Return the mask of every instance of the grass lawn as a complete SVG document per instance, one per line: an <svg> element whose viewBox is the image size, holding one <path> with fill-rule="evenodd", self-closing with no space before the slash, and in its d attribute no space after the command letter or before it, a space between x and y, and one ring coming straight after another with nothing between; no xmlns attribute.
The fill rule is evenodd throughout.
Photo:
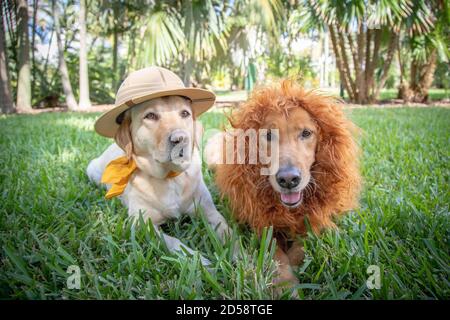
<svg viewBox="0 0 450 320"><path fill-rule="evenodd" d="M62 299L91 298L164 299L273 298L270 286L274 265L267 251L267 241L259 241L249 230L232 223L237 235L235 239L240 245L242 258L235 262L230 259L230 243L223 247L201 218L172 221L165 227L165 231L200 251L214 263L210 270L202 268L196 256L189 258L169 253L147 226L131 229L126 210L118 200L108 201L103 199L104 191L88 181L84 171L88 161L101 153L111 141L95 134L92 129L97 114L48 113L38 115L0 116L0 181L2 199L0 203L0 298ZM450 109L428 108L402 108L398 109L359 109L351 111L351 117L365 132L361 139L363 151L362 169L365 183L360 209L347 215L338 222L339 229L328 231L319 236L311 236L304 241L306 256L304 264L296 271L300 280L299 295L302 299L425 299L450 299L449 234L450 230L449 209L450 196L449 179ZM79 266L81 273L81 286L80 290L66 288L67 268L71 265ZM369 290L366 285L367 269L372 264L381 269L381 288ZM227 203L219 200L210 174L205 169L205 177L219 209L227 219L231 219ZM219 126L225 119L218 113L208 113L201 118L207 128Z"/></svg>
<svg viewBox="0 0 450 320"><path fill-rule="evenodd" d="M431 88L433 89L429 89L429 97L430 101L433 101L445 99L449 99L450 97L450 90ZM383 89L380 94L380 100L396 99L398 94L398 89L394 88L396 89Z"/></svg>

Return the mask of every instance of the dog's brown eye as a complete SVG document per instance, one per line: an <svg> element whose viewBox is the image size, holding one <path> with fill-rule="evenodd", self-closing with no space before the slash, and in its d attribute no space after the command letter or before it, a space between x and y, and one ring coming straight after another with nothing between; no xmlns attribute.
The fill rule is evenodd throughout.
<svg viewBox="0 0 450 320"><path fill-rule="evenodd" d="M190 114L187 110L183 110L181 113L181 117L184 118L186 118L190 116Z"/></svg>
<svg viewBox="0 0 450 320"><path fill-rule="evenodd" d="M159 116L155 113L153 112L149 112L149 113L145 115L145 119L154 120L154 121L159 120Z"/></svg>
<svg viewBox="0 0 450 320"><path fill-rule="evenodd" d="M303 138L307 138L311 136L312 135L312 131L306 129L302 131L301 136Z"/></svg>

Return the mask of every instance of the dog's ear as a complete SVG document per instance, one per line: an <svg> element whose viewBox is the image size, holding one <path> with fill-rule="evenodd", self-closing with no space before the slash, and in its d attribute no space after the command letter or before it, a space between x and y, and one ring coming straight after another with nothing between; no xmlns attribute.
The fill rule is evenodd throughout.
<svg viewBox="0 0 450 320"><path fill-rule="evenodd" d="M198 122L194 116L193 121L193 135L194 143L199 149L200 147L202 142L202 138L204 133L204 129L202 124L199 120Z"/></svg>
<svg viewBox="0 0 450 320"><path fill-rule="evenodd" d="M115 138L115 140L118 146L122 148L125 152L128 159L131 159L132 154L133 150L133 144L131 134L131 127L130 129L131 121L131 117L129 113L127 112L124 116L119 128L116 133Z"/></svg>

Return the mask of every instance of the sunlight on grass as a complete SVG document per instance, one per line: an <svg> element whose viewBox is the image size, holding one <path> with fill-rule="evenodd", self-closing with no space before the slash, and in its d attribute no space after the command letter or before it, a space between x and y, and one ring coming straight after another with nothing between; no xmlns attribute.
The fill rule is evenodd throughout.
<svg viewBox="0 0 450 320"><path fill-rule="evenodd" d="M78 117L76 113L69 113L68 116L69 117L57 119L55 122L55 125L64 126L69 126L80 130L93 131L94 127L95 119L90 117L88 118L85 117L83 118Z"/></svg>

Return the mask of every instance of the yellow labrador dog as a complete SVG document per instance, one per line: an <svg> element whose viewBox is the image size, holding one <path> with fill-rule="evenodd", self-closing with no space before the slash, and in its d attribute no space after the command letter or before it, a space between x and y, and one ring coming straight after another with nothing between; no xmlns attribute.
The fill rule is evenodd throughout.
<svg viewBox="0 0 450 320"><path fill-rule="evenodd" d="M224 218L216 209L202 176L200 154L196 141L201 131L193 116L190 100L180 96L167 96L153 99L134 106L121 115L121 123L115 137L115 143L108 147L102 155L88 163L87 174L92 181L100 185L102 175L108 163L117 158L125 155L134 160L138 169L132 175L120 199L127 208L130 216L136 217L142 214L145 221L150 219L157 231L159 226L171 218L176 218L185 213L190 215L195 214L195 207L201 207L208 221L217 231L219 237L223 240L225 235L229 233L229 228ZM182 247L190 253L194 253L179 240L166 234L162 235L170 251L182 251ZM208 261L202 257L202 264L209 265ZM179 175L168 178L173 171Z"/></svg>

